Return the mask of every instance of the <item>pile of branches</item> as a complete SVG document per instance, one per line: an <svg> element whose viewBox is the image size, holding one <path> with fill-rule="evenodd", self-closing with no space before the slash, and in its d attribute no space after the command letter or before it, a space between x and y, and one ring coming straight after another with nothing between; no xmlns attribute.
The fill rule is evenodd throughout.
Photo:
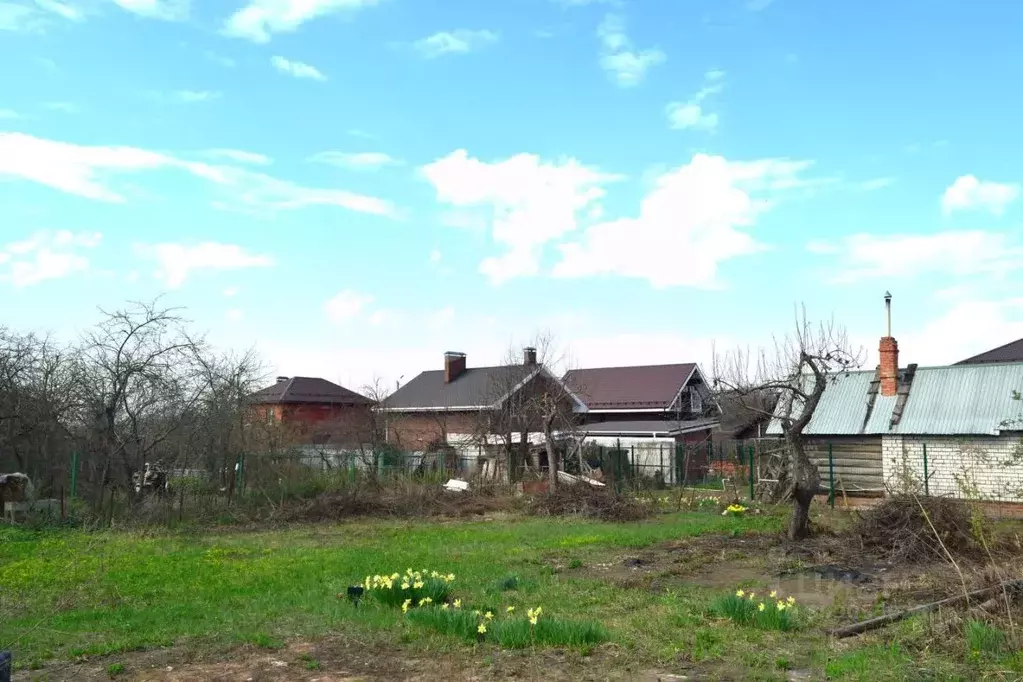
<svg viewBox="0 0 1023 682"><path fill-rule="evenodd" d="M505 510L514 503L512 497L487 489L477 491L450 492L435 484L408 484L395 487L377 487L371 486L347 487L321 494L309 499L291 501L278 510L278 517L287 522L310 522L360 517L385 517L408 518L433 517L467 517Z"/></svg>
<svg viewBox="0 0 1023 682"><path fill-rule="evenodd" d="M953 558L984 559L985 549L975 531L970 508L964 501L943 497L892 496L861 514L854 529L864 550L884 560L896 563L919 563L937 560L947 560L949 553Z"/></svg>
<svg viewBox="0 0 1023 682"><path fill-rule="evenodd" d="M626 522L641 520L650 516L653 512L649 505L645 505L632 497L619 494L606 488L596 488L589 485L562 485L553 491L537 496L531 500L528 510L533 516L580 516L603 521Z"/></svg>

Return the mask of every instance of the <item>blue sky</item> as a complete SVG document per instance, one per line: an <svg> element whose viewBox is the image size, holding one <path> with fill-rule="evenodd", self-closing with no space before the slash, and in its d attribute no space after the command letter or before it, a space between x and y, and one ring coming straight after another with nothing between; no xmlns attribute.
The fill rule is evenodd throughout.
<svg viewBox="0 0 1023 682"><path fill-rule="evenodd" d="M466 351L470 364L493 363L541 329L551 330L578 366L697 360L709 365L712 348L762 344L791 328L793 305L804 302L811 317L833 317L873 353L884 326L882 295L891 289L903 362L946 363L1023 336L1020 137L1017 128L1023 56L1016 34L1023 16L1019 3L931 1L824 3L807 0L490 0L190 0L13 0L0 7L0 322L69 337L96 320L96 309L164 294L219 346L260 349L272 373L321 375L356 387L379 375L389 382L439 365L443 350Z"/></svg>

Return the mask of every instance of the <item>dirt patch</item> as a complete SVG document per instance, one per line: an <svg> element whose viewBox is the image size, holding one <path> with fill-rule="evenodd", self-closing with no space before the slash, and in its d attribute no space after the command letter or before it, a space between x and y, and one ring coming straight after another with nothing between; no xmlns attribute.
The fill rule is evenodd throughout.
<svg viewBox="0 0 1023 682"><path fill-rule="evenodd" d="M478 681L517 679L561 682L611 680L650 682L685 679L713 679L693 670L670 672L662 670L646 670L636 665L629 655L610 644L585 655L575 651L545 650L531 653L484 648L452 652L441 651L411 652L384 641L369 642L337 636L320 640L297 642L275 652L247 647L202 654L183 648L173 648L131 653L78 663L52 666L37 671L16 673L15 681L31 680L100 682L113 679L134 682L351 682L406 680L419 682ZM112 665L121 666L115 676L110 675Z"/></svg>

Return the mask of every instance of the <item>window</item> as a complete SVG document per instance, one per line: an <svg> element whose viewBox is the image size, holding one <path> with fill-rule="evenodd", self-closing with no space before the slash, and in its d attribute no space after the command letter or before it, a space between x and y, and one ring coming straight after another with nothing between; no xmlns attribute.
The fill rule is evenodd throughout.
<svg viewBox="0 0 1023 682"><path fill-rule="evenodd" d="M696 387L690 387L689 391L690 395L690 412L695 413L699 413L703 411L702 396L698 388Z"/></svg>

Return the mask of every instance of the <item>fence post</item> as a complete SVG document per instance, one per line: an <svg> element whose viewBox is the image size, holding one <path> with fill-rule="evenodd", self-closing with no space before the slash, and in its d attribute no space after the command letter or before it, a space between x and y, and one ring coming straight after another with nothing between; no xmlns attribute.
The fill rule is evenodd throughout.
<svg viewBox="0 0 1023 682"><path fill-rule="evenodd" d="M11 651L0 651L0 682L11 682L11 676L13 659Z"/></svg>
<svg viewBox="0 0 1023 682"><path fill-rule="evenodd" d="M70 499L74 500L76 496L78 472L78 455L77 451L72 453L70 479Z"/></svg>
<svg viewBox="0 0 1023 682"><path fill-rule="evenodd" d="M834 472L833 449L833 445L830 441L828 444L828 453L829 475L830 482L829 489L830 490L828 503L833 510L835 502L835 479Z"/></svg>
<svg viewBox="0 0 1023 682"><path fill-rule="evenodd" d="M663 479L664 473L663 448L664 443L659 443L659 471Z"/></svg>
<svg viewBox="0 0 1023 682"><path fill-rule="evenodd" d="M926 443L923 443L923 458L924 478L925 496L929 496L929 482L928 463L927 448Z"/></svg>
<svg viewBox="0 0 1023 682"><path fill-rule="evenodd" d="M703 473L703 481L705 484L708 478L708 474L709 470L712 465L713 461L714 449L713 441L709 439L708 444L708 461L706 466L702 467Z"/></svg>
<svg viewBox="0 0 1023 682"><path fill-rule="evenodd" d="M752 502L755 497L755 466L754 457L755 449L753 445L749 445L749 485L750 501Z"/></svg>

